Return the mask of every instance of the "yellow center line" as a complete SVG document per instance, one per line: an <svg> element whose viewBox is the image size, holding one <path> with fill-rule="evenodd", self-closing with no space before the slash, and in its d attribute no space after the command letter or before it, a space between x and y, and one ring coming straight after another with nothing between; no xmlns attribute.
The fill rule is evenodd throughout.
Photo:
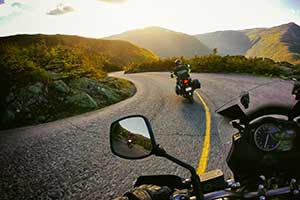
<svg viewBox="0 0 300 200"><path fill-rule="evenodd" d="M198 97L200 100L205 110L205 120L206 122L205 127L206 125L205 131L205 135L202 150L201 156L199 160L197 171L197 174L203 174L206 170L209 157L210 145L210 139L211 121L211 114L209 109L206 103L199 93L197 92L195 92Z"/></svg>

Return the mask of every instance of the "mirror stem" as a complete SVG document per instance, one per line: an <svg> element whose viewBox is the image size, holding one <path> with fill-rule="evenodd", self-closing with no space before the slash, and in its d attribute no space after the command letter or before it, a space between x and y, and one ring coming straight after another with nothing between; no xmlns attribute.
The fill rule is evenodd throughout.
<svg viewBox="0 0 300 200"><path fill-rule="evenodd" d="M177 164L189 170L191 174L191 179L194 189L195 195L197 200L203 200L204 198L201 188L200 178L199 177L196 172L196 170L190 165L181 161L174 157L168 154L167 154L165 150L159 147L159 145L157 145L155 149L154 147L154 151L153 153L157 156L163 157L168 159L168 160L172 161Z"/></svg>

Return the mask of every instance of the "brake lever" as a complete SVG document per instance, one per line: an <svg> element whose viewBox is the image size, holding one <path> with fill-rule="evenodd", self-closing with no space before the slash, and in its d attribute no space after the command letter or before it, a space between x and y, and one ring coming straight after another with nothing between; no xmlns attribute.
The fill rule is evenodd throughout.
<svg viewBox="0 0 300 200"><path fill-rule="evenodd" d="M232 124L233 127L239 130L240 133L242 133L244 129L245 128L238 123L239 122L233 121Z"/></svg>
<svg viewBox="0 0 300 200"><path fill-rule="evenodd" d="M267 190L266 190L264 185L262 184L261 183L258 187L258 194L259 200L265 200L267 195Z"/></svg>
<svg viewBox="0 0 300 200"><path fill-rule="evenodd" d="M299 195L300 191L299 190L299 186L296 179L291 179L290 184L290 189L293 195Z"/></svg>

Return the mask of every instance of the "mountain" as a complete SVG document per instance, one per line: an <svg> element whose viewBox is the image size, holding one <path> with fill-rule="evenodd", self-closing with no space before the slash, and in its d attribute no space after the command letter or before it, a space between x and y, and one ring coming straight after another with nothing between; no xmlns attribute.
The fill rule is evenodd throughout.
<svg viewBox="0 0 300 200"><path fill-rule="evenodd" d="M103 61L109 62L115 65L122 66L129 64L133 62L147 62L157 60L158 58L155 54L148 50L137 46L125 41L106 40L87 38L77 36L61 35L46 35L39 34L35 35L19 35L4 37L0 37L0 46L5 45L15 45L27 48L31 45L35 45L39 43L44 43L48 47L53 47L58 45L66 47L75 48L79 48L86 53L97 56L101 56Z"/></svg>
<svg viewBox="0 0 300 200"><path fill-rule="evenodd" d="M276 61L287 61L295 64L300 62L300 28L297 24L293 23L289 23L278 26L269 28L256 28L237 31L221 31L210 33L196 35L194 36L210 48L217 48L221 55L235 55L240 54L244 55L248 57L265 57L270 58Z"/></svg>
<svg viewBox="0 0 300 200"><path fill-rule="evenodd" d="M238 31L218 31L216 32L196 35L194 36L211 49L216 48L218 49L219 54L224 55L228 55L226 54L233 55L244 55L251 46L251 43L249 39L245 34Z"/></svg>
<svg viewBox="0 0 300 200"><path fill-rule="evenodd" d="M267 57L277 61L287 61L293 63L300 63L300 28L297 24L293 23L285 24L267 29L255 29L245 30L244 32L249 38L251 42L251 48L247 51L246 56L252 57L254 56Z"/></svg>
<svg viewBox="0 0 300 200"><path fill-rule="evenodd" d="M250 36L256 36L254 35L259 34L267 30L267 28L251 28L253 29L248 29L237 31L243 33L250 38L253 38Z"/></svg>
<svg viewBox="0 0 300 200"><path fill-rule="evenodd" d="M111 36L106 39L116 39L128 41L148 49L161 57L166 57L181 56L192 57L196 55L203 55L211 53L211 50L206 46L194 37L190 35L185 34L158 27L148 27L148 28L132 30L116 35Z"/></svg>

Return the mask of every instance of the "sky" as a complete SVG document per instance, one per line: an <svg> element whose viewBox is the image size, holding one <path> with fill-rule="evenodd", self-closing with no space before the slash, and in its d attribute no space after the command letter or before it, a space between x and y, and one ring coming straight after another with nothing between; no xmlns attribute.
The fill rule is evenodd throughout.
<svg viewBox="0 0 300 200"><path fill-rule="evenodd" d="M0 36L20 34L34 34L38 33L49 34L61 34L78 35L88 37L100 38L123 32L128 30L150 26L158 26L189 34L196 34L224 30L238 30L259 27L270 27L290 22L294 22L300 25L300 0L0 0Z"/></svg>
<svg viewBox="0 0 300 200"><path fill-rule="evenodd" d="M150 139L150 135L146 124L143 118L139 117L134 117L136 118L128 118L121 121L120 120L121 127L131 132L132 133L143 135L145 137Z"/></svg>

